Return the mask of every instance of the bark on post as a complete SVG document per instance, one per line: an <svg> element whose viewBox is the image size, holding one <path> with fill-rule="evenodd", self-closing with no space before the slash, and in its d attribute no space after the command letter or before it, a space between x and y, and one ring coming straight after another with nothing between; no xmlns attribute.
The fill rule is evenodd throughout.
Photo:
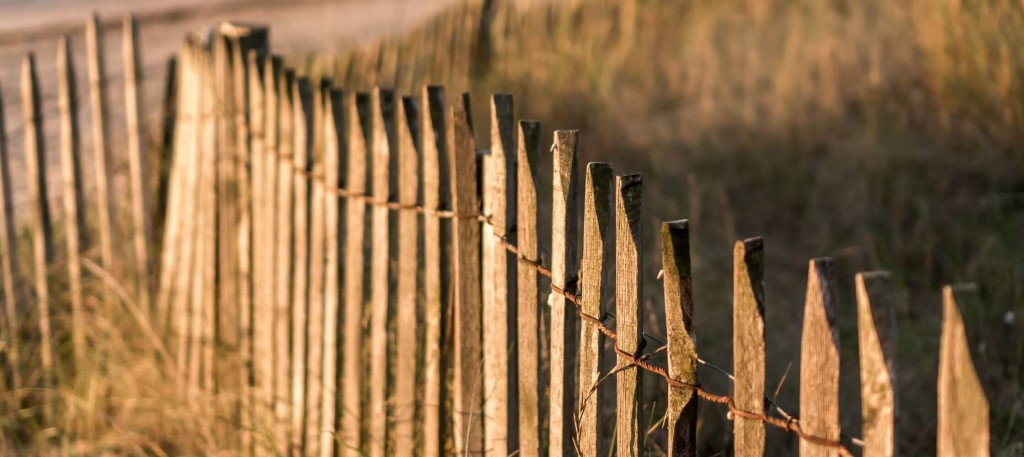
<svg viewBox="0 0 1024 457"><path fill-rule="evenodd" d="M609 282L614 276L612 272L615 264L614 249L614 214L612 210L612 202L614 174L613 167L606 163L591 163L587 165L584 202L582 273L582 313L597 319L603 319L603 305L613 297L614 286ZM595 457L601 448L599 429L601 403L598 388L602 355L601 332L594 326L582 322L581 329L579 372L579 426L578 451L580 455Z"/></svg>
<svg viewBox="0 0 1024 457"><path fill-rule="evenodd" d="M640 316L642 289L642 178L640 174L616 176L615 190L616 206L616 319L617 349L632 355L639 350L642 337L642 321ZM640 381L638 368L623 369L629 362L618 356L617 369L621 369L616 376L617 419L616 424L617 456L635 457L640 455L641 436L639 426Z"/></svg>
<svg viewBox="0 0 1024 457"><path fill-rule="evenodd" d="M454 303L454 347L453 420L455 453L460 454L479 454L484 451L481 418L483 410L482 374L480 364L482 356L481 299L479 262L480 258L480 222L470 218L458 218L453 221ZM456 99L449 118L450 127L448 145L452 156L451 165L452 205L454 212L460 214L477 212L477 174L476 151L471 122L468 94L464 94Z"/></svg>
<svg viewBox="0 0 1024 457"><path fill-rule="evenodd" d="M573 455L576 451L574 445L575 426L573 420L577 391L575 387L576 347L576 306L560 294L554 294L551 301L550 403L549 452L552 457ZM579 132L574 130L560 130L554 132L552 227L552 284L564 290L574 291L577 280L575 273L577 262L577 219L578 198L577 155Z"/></svg>
<svg viewBox="0 0 1024 457"><path fill-rule="evenodd" d="M733 274L733 345L734 397L737 408L757 414L763 413L765 409L765 348L764 335L765 331L764 314L764 264L763 239L758 237L735 242L734 251ZM735 450L737 457L759 457L764 455L765 441L765 428L762 422L737 416L734 420Z"/></svg>
<svg viewBox="0 0 1024 457"><path fill-rule="evenodd" d="M862 413L863 421L863 457L892 457L895 453L895 438L894 433L896 409L895 380L896 308L895 297L891 288L891 277L888 272L876 271L856 274L856 281Z"/></svg>
<svg viewBox="0 0 1024 457"><path fill-rule="evenodd" d="M541 451L540 382L540 333L541 303L538 287L538 273L534 267L524 262L518 262L518 275L517 279L518 363L520 455L524 457L538 457ZM520 255L525 260L539 260L537 225L537 175L540 170L540 124L535 121L520 121L518 128L517 171L517 243Z"/></svg>
<svg viewBox="0 0 1024 457"><path fill-rule="evenodd" d="M801 345L800 398L801 428L806 433L829 440L838 440L840 432L839 423L838 392L839 367L838 330L836 326L837 303L835 262L829 258L820 258L809 261L808 280ZM813 443L807 440L800 440L800 457L834 456L839 454L837 448Z"/></svg>

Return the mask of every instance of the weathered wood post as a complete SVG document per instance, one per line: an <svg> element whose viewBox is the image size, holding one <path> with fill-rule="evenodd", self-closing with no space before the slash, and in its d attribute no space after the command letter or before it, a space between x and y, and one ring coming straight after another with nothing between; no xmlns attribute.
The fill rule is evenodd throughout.
<svg viewBox="0 0 1024 457"><path fill-rule="evenodd" d="M126 121L128 136L129 180L131 187L132 220L134 225L133 240L136 269L137 292L139 305L148 312L154 311L150 307L150 265L149 250L151 245L150 208L147 177L148 161L144 147L140 87L142 78L138 37L137 22L134 15L125 15L123 26L123 57L125 72Z"/></svg>
<svg viewBox="0 0 1024 457"><path fill-rule="evenodd" d="M537 457L541 455L540 377L540 324L542 303L539 298L538 273L533 266L524 261L518 263L517 289L518 350L519 422L520 442L519 453L525 457ZM540 124L535 121L520 121L518 126L517 159L517 246L522 260L537 261L539 257L537 226L537 191L540 154Z"/></svg>
<svg viewBox="0 0 1024 457"><path fill-rule="evenodd" d="M68 255L67 263L71 309L72 352L76 370L82 370L84 366L84 358L86 349L81 254L84 247L84 224L81 211L83 190L81 176L79 131L77 119L77 100L76 85L69 38L64 36L58 43L57 60L56 64L58 76L59 94L59 106L61 121L60 148L65 237Z"/></svg>
<svg viewBox="0 0 1024 457"><path fill-rule="evenodd" d="M122 273L123 268L115 263L117 259L114 254L113 240L117 238L116 227L113 221L115 212L109 168L110 158L107 143L109 124L107 120L107 86L104 59L104 35L102 26L98 15L93 14L86 24L86 35L92 132L93 156L97 203L97 231L101 266L117 277ZM106 286L105 291L105 302L109 305L115 301L115 294Z"/></svg>
<svg viewBox="0 0 1024 457"><path fill-rule="evenodd" d="M55 363L51 337L50 308L51 304L48 277L48 266L52 253L51 228L46 180L46 162L44 135L40 95L36 73L34 56L30 53L24 59L22 68L21 83L24 125L25 164L31 204L30 228L32 235L35 295L38 314L41 379L42 388L55 387ZM44 394L44 414L47 424L52 417L53 409L48 395Z"/></svg>
<svg viewBox="0 0 1024 457"><path fill-rule="evenodd" d="M573 444L575 428L573 421L577 391L575 387L576 351L576 306L560 294L554 294L550 301L551 309L550 389L549 452L552 457L573 455L576 451ZM575 272L577 261L577 218L578 198L577 156L579 132L574 130L559 130L554 132L552 223L552 285L565 290L575 290Z"/></svg>
<svg viewBox="0 0 1024 457"><path fill-rule="evenodd" d="M410 210L402 210L398 216L398 245L397 288L395 313L396 327L394 415L395 419L394 431L395 455L413 455L415 451L416 392L417 372L418 295L417 281L419 262L418 238L419 234L419 214ZM396 103L395 127L397 140L398 203L404 207L410 207L418 204L419 177L419 151L417 151L418 121L419 112L414 98L404 97Z"/></svg>
<svg viewBox="0 0 1024 457"><path fill-rule="evenodd" d="M292 155L295 143L292 88L295 74L290 70L283 70L276 89L278 128L276 152L273 156L277 165L275 246L275 303L273 320L274 324L274 361L275 365L274 384L274 411L276 424L274 428L278 452L287 453L290 441L291 418L292 413L290 369L290 313L292 296L293 242L293 197L295 172L293 168Z"/></svg>
<svg viewBox="0 0 1024 457"><path fill-rule="evenodd" d="M468 218L458 218L453 221L452 237L454 273L454 347L453 420L455 453L479 454L483 452L483 432L480 419L483 407L482 376L480 361L482 357L481 299L479 262L480 258L480 221ZM452 210L458 214L477 212L477 180L476 149L472 128L468 94L463 94L455 100L449 119L450 126L448 143L451 157Z"/></svg>
<svg viewBox="0 0 1024 457"><path fill-rule="evenodd" d="M333 457L335 453L335 441L339 432L336 422L338 396L337 387L348 380L339 381L337 368L338 354L339 307L341 300L342 274L344 268L341 262L344 233L341 227L344 202L334 190L345 188L345 162L347 158L344 94L341 90L331 88L324 98L324 154L323 158L325 195L324 228L326 235L324 248L325 255L324 279L325 277L323 333L322 402L320 426L317 430L321 457Z"/></svg>
<svg viewBox="0 0 1024 457"><path fill-rule="evenodd" d="M663 280L668 346L668 372L672 379L692 384L698 384L696 362L697 356L693 335L693 325L694 311L690 257L689 225L687 220L663 223L661 228L663 268L664 274ZM668 456L696 457L697 423L697 395L693 389L670 388L667 415L668 443Z"/></svg>
<svg viewBox="0 0 1024 457"><path fill-rule="evenodd" d="M968 456L990 456L990 429L989 405L973 362L961 311L971 300L976 300L977 286L972 283L943 287L943 320L940 346L938 384L938 408L937 457Z"/></svg>
<svg viewBox="0 0 1024 457"><path fill-rule="evenodd" d="M588 163L586 170L584 197L583 247L582 262L582 313L597 319L603 319L603 307L614 295L614 288L610 281L613 277L614 262L614 216L612 205L614 173L612 165L605 163ZM593 325L583 322L581 328L579 371L579 424L578 451L580 455L596 457L601 449L601 438L599 434L599 423L601 404L598 388L602 355L601 332Z"/></svg>
<svg viewBox="0 0 1024 457"><path fill-rule="evenodd" d="M424 87L421 96L420 151L422 155L423 203L425 214L423 219L424 273L423 294L424 298L423 401L423 457L437 457L441 455L443 440L443 419L445 363L442 353L443 324L451 294L451 279L449 258L446 254L451 228L451 223L430 212L449 208L449 163L445 117L444 88L435 86Z"/></svg>
<svg viewBox="0 0 1024 457"><path fill-rule="evenodd" d="M292 282L291 317L291 451L293 455L302 453L305 433L306 345L307 316L309 303L310 199L311 181L310 176L313 164L313 89L310 81L304 77L296 78L292 88L293 139L294 143L292 151L293 195L292 211L293 215Z"/></svg>
<svg viewBox="0 0 1024 457"><path fill-rule="evenodd" d="M892 457L895 453L895 434L896 398L895 383L896 305L889 272L875 271L856 274L856 283L861 391L863 425L864 457Z"/></svg>
<svg viewBox="0 0 1024 457"><path fill-rule="evenodd" d="M511 221L515 219L515 124L513 116L513 97L509 94L494 94L491 99L491 144L490 155L486 158L485 179L483 183L484 212L489 216L489 223L484 224L482 232L482 292L484 367L484 416L485 450L494 455L507 455L518 447L516 366L514 357L516 345L516 308L509 303L515 303L515 265L509 263L510 259L502 240L515 243L515 235L508 230Z"/></svg>
<svg viewBox="0 0 1024 457"><path fill-rule="evenodd" d="M391 318L389 311L391 279L390 264L391 256L389 227L390 223L390 208L379 203L389 201L390 164L396 148L394 130L395 95L392 91L376 88L371 99L371 142L369 148L372 154L372 191L373 201L378 203L373 206L372 213L371 297L369 383L369 428L368 443L371 457L381 457L385 455L389 438L387 434L389 411L387 403L388 351L388 325Z"/></svg>
<svg viewBox="0 0 1024 457"><path fill-rule="evenodd" d="M836 269L834 261L829 258L820 258L809 261L808 280L801 344L800 399L801 427L804 432L822 438L835 441L840 438L838 398L839 362L838 335L836 320L838 308L836 286ZM800 453L801 457L832 456L838 455L837 448L814 443L807 440L800 440Z"/></svg>
<svg viewBox="0 0 1024 457"><path fill-rule="evenodd" d="M20 390L22 383L20 361L20 326L18 313L22 303L19 296L19 287L20 281L16 234L14 223L9 154L6 132L6 117L4 109L2 91L0 91L0 256L0 278L3 282L4 306L4 324L8 347L6 351L11 378L11 390ZM8 404L12 409L17 408L17 398Z"/></svg>
<svg viewBox="0 0 1024 457"><path fill-rule="evenodd" d="M345 224L344 318L342 387L343 391L340 431L341 435L339 449L345 455L361 455L362 448L361 432L363 428L362 398L364 371L363 350L364 343L363 338L364 274L366 264L364 252L365 224L367 209L366 201L359 198L348 198L345 202L346 219ZM366 193L367 149L364 131L360 117L359 103L364 97L350 92L345 99L345 106L347 133L346 138L348 150L347 189L354 194Z"/></svg>
<svg viewBox="0 0 1024 457"><path fill-rule="evenodd" d="M765 327L764 314L765 310L764 273L764 257L763 238L757 237L735 242L733 254L733 346L734 400L737 408L756 414L762 414L765 410ZM733 419L735 440L734 451L738 457L760 457L764 455L765 443L765 430L763 422L737 416Z"/></svg>
<svg viewBox="0 0 1024 457"><path fill-rule="evenodd" d="M639 350L642 339L642 321L640 315L640 302L642 294L642 176L637 174L616 176L615 190L616 208L616 320L617 350L632 354ZM619 356L617 369L621 369L616 376L617 419L616 423L617 455L634 457L640 455L641 436L639 426L640 379L637 367L623 369L628 363Z"/></svg>

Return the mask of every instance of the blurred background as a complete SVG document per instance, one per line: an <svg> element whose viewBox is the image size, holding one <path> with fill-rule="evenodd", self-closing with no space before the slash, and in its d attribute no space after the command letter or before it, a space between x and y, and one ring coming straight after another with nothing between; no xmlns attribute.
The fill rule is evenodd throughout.
<svg viewBox="0 0 1024 457"><path fill-rule="evenodd" d="M399 1L154 1L1 0L0 74L11 131L18 129L20 102L16 87L21 58L29 49L37 52L45 94L56 94L52 71L57 39L62 34L82 35L83 19L94 9L115 22L128 10L140 18L150 123L158 123L165 62L179 47L184 33L201 31L223 20L269 24L272 50L309 75L330 77L345 89L365 90L381 84L411 95L424 83L447 85L449 94L471 91L479 146L488 145L487 94L507 91L515 96L517 118L541 119L546 140L556 128L582 130L581 161L612 161L618 173L644 173L647 333L664 337L657 230L660 221L687 218L691 221L697 350L703 358L731 371L732 243L757 235L765 238L767 392L790 412L798 415L799 347L808 258L831 255L839 265L842 427L845 435L861 436L854 273L878 268L892 271L898 291L898 448L902 455L931 455L935 453L936 393L942 284L977 282L982 300L964 312L978 370L992 407L992 445L996 456L1024 455L1024 60L1024 5L1014 0L847 0ZM139 375L109 390L137 400L134 407L110 406L102 412L112 425L95 439L112 449L130 449L142 442L160 449L208 449L179 441L193 439L190 411L164 414L147 362L130 362ZM722 407L701 405L700 455L731 455L731 426ZM645 448L652 456L664 453L664 383L650 379L645 385L644 417L650 417ZM795 454L795 438L769 430L768 455ZM701 371L702 382L715 392L730 392L728 380L718 373ZM108 71L118 78L120 60L113 51ZM9 134L10 149L20 151L18 136ZM122 433L135 442L130 447L117 439ZM124 110L114 91L113 110Z"/></svg>

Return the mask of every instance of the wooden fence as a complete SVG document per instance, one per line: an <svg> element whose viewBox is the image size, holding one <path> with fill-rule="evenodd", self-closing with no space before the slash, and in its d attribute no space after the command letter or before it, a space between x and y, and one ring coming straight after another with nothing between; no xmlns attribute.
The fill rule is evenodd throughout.
<svg viewBox="0 0 1024 457"><path fill-rule="evenodd" d="M700 386L695 332L688 221L661 223L662 269L657 279L642 275L642 175L616 175L611 163L579 164L580 132L558 129L549 150L543 146L538 121L516 121L512 95L490 97L490 145L484 150L476 144L469 97L429 86L408 97L382 88L358 94L298 75L269 52L267 28L224 24L206 41L187 38L177 59L171 154L159 178L146 177L152 157L141 141L134 23L125 26L129 141L133 260L139 267L127 294L106 270L112 263L111 196L102 183L99 201L85 203L80 185L78 136L67 46L61 47L61 160L72 341L81 352L81 283L84 273L102 278L138 318L139 325L163 341L160 357L180 386L180 402L199 402L212 393L232 400L223 413L231 426L215 429L224 447L256 455L602 455L639 456L645 435L640 415L641 377L653 376L667 383L668 455L696 455L697 406L718 409L735 422L735 455L764 455L766 427L777 427L799 437L801 455L894 455L896 300L887 272L867 272L855 276L864 426L860 439L841 434L838 398L839 360L835 261L825 258L810 260L801 344L799 421L765 396L764 243L759 237L736 242L734 253L734 353L732 393L711 393ZM31 55L23 67L26 169L32 195L31 246L16 244L10 203L8 150L0 140L0 220L8 387L58 384L51 347L52 245L36 80ZM938 399L938 449L941 456L988 455L988 406L973 365L959 309L972 294L969 286L944 288ZM41 380L20 377L17 316L26 308L38 309ZM643 332L642 290L645 284L663 288L667 341L657 341ZM83 213L97 211L101 266L82 257ZM102 66L90 66L92 112L104 119ZM33 293L20 290L16 254L34 257ZM551 216L538 215L538 188L552 185ZM93 21L89 24L90 63L101 54ZM613 405L595 393L602 382L616 385ZM598 420L614 413L614 436L600 434ZM92 133L98 157L104 157L103 122ZM539 223L551 223L551 244L537 236ZM552 166L552 182L540 182L542 163ZM612 371L601 372L606 356L615 361ZM54 404L37 397L18 401Z"/></svg>

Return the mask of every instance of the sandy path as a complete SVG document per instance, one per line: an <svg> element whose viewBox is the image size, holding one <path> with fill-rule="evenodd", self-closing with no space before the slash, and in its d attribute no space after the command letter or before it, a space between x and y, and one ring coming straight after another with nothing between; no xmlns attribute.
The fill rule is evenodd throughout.
<svg viewBox="0 0 1024 457"><path fill-rule="evenodd" d="M144 91L143 108L149 123L157 123L168 59L177 51L184 36L190 32L199 34L223 21L269 24L271 32L271 49L278 54L316 50L327 51L347 43L361 43L400 32L423 22L460 0L349 0L335 1L313 0L272 1L206 0L175 0L172 7L167 0L0 0L0 87L2 91L16 211L19 219L27 212L24 173L20 78L22 60L27 53L34 52L42 90L49 187L52 200L59 195L57 93L55 69L57 40L64 34L71 35L77 78L84 186L92 188L91 120L89 115L84 42L84 23L93 10L99 12L106 26L106 63L110 86L110 116L113 120L110 143L118 158L114 172L119 174L118 189L123 189L124 160L122 154L125 137L122 121L124 110L120 19L126 12L134 12L139 19L143 64ZM51 205L51 210L59 213L59 205Z"/></svg>

